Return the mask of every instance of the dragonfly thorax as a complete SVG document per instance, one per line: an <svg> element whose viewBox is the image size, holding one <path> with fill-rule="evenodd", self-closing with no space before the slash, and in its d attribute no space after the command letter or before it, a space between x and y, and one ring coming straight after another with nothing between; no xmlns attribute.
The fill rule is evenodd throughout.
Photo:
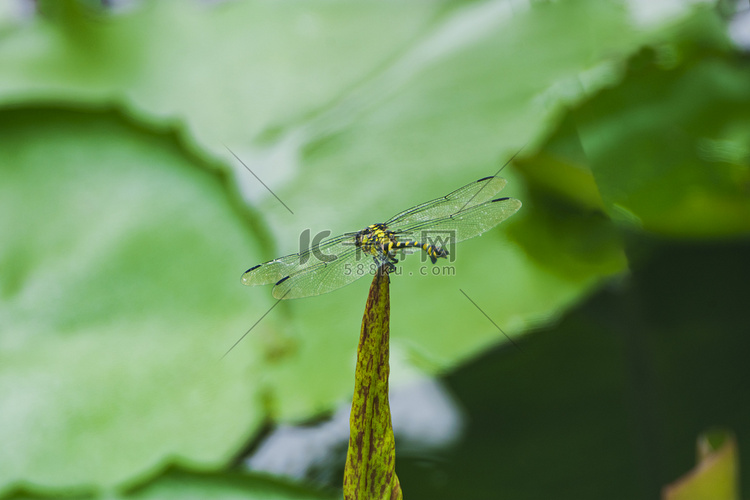
<svg viewBox="0 0 750 500"><path fill-rule="evenodd" d="M394 233L384 224L372 224L356 234L355 241L355 245L367 254L371 255L376 259L384 262L389 260L389 249L395 241Z"/></svg>

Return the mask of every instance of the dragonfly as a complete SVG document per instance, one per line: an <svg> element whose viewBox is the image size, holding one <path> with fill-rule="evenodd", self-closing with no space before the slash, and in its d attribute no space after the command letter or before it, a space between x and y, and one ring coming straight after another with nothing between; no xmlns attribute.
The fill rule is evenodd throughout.
<svg viewBox="0 0 750 500"><path fill-rule="evenodd" d="M386 266L390 271L398 260L396 253L406 254L423 250L434 265L439 259L448 257L449 253L444 240L436 244L430 242L430 235L448 235L449 243L455 243L481 235L518 211L522 204L517 198L494 198L506 185L506 180L497 176L489 176L475 181L444 196L415 206L401 212L383 223L373 224L359 231L345 233L339 236L323 240L312 248L253 266L242 275L241 282L249 286L275 284L272 293L276 299L302 298L330 292L350 284L368 273L356 271L355 265L371 258L375 267Z"/></svg>

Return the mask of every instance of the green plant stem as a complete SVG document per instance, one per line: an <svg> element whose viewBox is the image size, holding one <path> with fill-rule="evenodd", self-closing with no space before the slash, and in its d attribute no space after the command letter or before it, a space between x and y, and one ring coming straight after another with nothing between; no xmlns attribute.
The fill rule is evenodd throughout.
<svg viewBox="0 0 750 500"><path fill-rule="evenodd" d="M388 392L389 364L389 315L390 311L389 276L382 266L376 274L371 285L363 318L357 358L354 395L350 417L350 438L344 476L344 496L345 500L403 499L401 488L395 472L395 443L391 421Z"/></svg>

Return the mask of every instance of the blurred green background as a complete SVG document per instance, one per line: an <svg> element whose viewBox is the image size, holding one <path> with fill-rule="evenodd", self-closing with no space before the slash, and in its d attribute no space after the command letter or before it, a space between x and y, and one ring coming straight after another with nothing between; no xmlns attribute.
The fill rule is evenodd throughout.
<svg viewBox="0 0 750 500"><path fill-rule="evenodd" d="M356 348L368 279L327 295L275 304L269 287L243 288L239 275L254 264L297 250L301 231L351 232L495 172L515 153L504 192L525 204L507 223L457 248L456 276L396 276L392 281L391 365L393 390L426 377L439 377L466 419L463 435L453 446L425 454L397 448L397 470L406 498L654 498L694 466L698 435L721 426L742 459L750 436L748 289L750 270L750 28L747 2L679 1L380 1L146 1L5 0L0 14L0 498L339 498L338 479L317 482L248 471L243 460L273 426L322 420L351 399ZM690 498L739 498L734 486L750 484L747 459L737 469ZM287 210L225 148L230 147L291 209ZM515 342L515 347L458 290L464 290ZM262 316L256 328L224 359L225 351ZM403 263L406 275L421 263L414 256Z"/></svg>

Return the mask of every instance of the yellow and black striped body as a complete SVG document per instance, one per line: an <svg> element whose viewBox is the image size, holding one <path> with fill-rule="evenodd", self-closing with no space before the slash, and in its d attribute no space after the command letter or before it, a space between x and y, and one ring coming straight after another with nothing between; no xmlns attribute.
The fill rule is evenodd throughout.
<svg viewBox="0 0 750 500"><path fill-rule="evenodd" d="M358 233L355 239L355 244L359 247L366 253L371 254L376 261L384 263L387 262L393 263L398 262L393 253L394 250L413 248L420 248L425 251L434 265L438 258L446 258L449 252L442 248L429 244L411 240L399 241L397 236L393 231L389 230L385 224L373 224Z"/></svg>

